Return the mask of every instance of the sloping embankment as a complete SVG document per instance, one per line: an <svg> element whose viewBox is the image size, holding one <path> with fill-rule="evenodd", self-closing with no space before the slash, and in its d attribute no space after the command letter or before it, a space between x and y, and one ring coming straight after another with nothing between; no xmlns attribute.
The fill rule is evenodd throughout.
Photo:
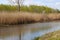
<svg viewBox="0 0 60 40"><path fill-rule="evenodd" d="M38 37L34 39L36 40L60 40L60 29L59 31L55 31L44 35L42 37Z"/></svg>
<svg viewBox="0 0 60 40"><path fill-rule="evenodd" d="M1 13L0 14L0 24L20 24L27 23L40 22L45 22L57 20L60 20L60 14L55 14L57 13L53 14L43 14L31 13L26 13L22 12L24 13L12 12L8 13L10 12L3 12Z"/></svg>

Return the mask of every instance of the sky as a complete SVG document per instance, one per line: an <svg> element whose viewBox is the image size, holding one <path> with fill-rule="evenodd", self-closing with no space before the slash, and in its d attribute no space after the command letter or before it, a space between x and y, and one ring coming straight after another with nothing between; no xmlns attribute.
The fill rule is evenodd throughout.
<svg viewBox="0 0 60 40"><path fill-rule="evenodd" d="M24 5L29 5L27 6L32 5L37 5L41 6L42 5L46 6L57 9L60 9L60 0L25 0L24 3ZM10 4L8 0L0 0L0 4Z"/></svg>

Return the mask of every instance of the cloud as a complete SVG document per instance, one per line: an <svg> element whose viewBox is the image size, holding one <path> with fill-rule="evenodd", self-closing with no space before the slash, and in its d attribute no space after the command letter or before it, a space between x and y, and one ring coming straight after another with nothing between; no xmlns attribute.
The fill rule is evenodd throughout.
<svg viewBox="0 0 60 40"><path fill-rule="evenodd" d="M35 1L37 0L33 1L35 0L25 0L24 5L39 5L37 6L42 5L46 5L40 1L39 3L39 0Z"/></svg>
<svg viewBox="0 0 60 40"><path fill-rule="evenodd" d="M45 0L48 2L53 2L55 0Z"/></svg>
<svg viewBox="0 0 60 40"><path fill-rule="evenodd" d="M56 8L59 9L60 9L60 2L56 2L55 5Z"/></svg>
<svg viewBox="0 0 60 40"><path fill-rule="evenodd" d="M56 2L56 5L60 5L60 2Z"/></svg>

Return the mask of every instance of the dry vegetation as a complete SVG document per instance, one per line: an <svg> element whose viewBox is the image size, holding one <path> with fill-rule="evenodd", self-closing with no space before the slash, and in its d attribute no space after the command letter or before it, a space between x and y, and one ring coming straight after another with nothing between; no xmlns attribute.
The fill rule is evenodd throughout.
<svg viewBox="0 0 60 40"><path fill-rule="evenodd" d="M34 13L22 12L0 12L0 24L20 24L27 23L40 22L44 22L56 20L60 20L60 14L54 13L56 14L42 14Z"/></svg>

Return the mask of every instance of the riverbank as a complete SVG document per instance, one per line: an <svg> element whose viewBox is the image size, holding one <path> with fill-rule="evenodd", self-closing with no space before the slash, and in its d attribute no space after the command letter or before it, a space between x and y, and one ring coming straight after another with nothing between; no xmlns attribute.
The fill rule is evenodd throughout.
<svg viewBox="0 0 60 40"><path fill-rule="evenodd" d="M34 13L22 12L0 12L0 24L22 24L31 23L42 22L46 22L53 21L60 20L60 13L52 13L46 14L38 13Z"/></svg>
<svg viewBox="0 0 60 40"><path fill-rule="evenodd" d="M58 31L57 31L50 33L44 35L40 37L38 37L34 40L60 40L60 30Z"/></svg>

